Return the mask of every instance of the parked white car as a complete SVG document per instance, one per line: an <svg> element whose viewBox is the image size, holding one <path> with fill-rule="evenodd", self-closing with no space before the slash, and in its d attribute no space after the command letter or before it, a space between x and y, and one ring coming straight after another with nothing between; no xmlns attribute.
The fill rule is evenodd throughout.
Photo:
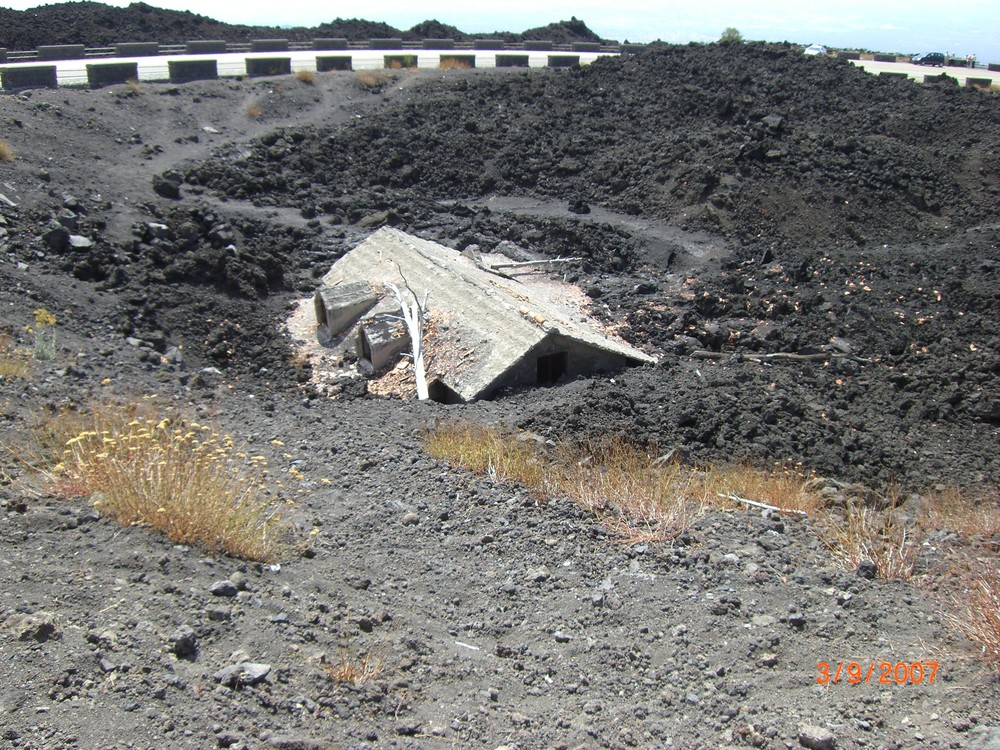
<svg viewBox="0 0 1000 750"><path fill-rule="evenodd" d="M825 56L828 55L828 49L824 45L814 44L809 46L804 49L803 54L808 55L821 55Z"/></svg>

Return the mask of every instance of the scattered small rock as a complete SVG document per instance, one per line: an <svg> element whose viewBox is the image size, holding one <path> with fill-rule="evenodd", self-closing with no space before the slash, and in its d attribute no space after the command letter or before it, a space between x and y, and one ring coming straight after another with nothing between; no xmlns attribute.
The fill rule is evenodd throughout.
<svg viewBox="0 0 1000 750"><path fill-rule="evenodd" d="M832 732L825 728L804 724L799 726L798 731L798 739L801 746L813 750L833 750L836 746L836 739Z"/></svg>
<svg viewBox="0 0 1000 750"><path fill-rule="evenodd" d="M551 573L548 568L544 566L540 566L540 567L528 569L526 575L526 579L530 582L534 582L538 583L547 581L551 577Z"/></svg>
<svg viewBox="0 0 1000 750"><path fill-rule="evenodd" d="M197 651L197 638L193 629L189 626L185 625L181 625L172 633L169 639L169 645L171 652L181 658L190 658L196 655Z"/></svg>
<svg viewBox="0 0 1000 750"><path fill-rule="evenodd" d="M331 750L334 746L328 742L306 738L302 738L286 736L272 736L268 741L268 746L277 750Z"/></svg>
<svg viewBox="0 0 1000 750"><path fill-rule="evenodd" d="M44 642L48 640L61 638L61 631L53 614L46 612L37 612L39 613L16 615L10 618L7 623L8 627L18 640L23 641L33 640L39 642Z"/></svg>
<svg viewBox="0 0 1000 750"><path fill-rule="evenodd" d="M183 181L181 174L173 170L169 170L162 174L154 175L152 179L153 190L162 197L175 200L180 199L181 195L180 187Z"/></svg>
<svg viewBox="0 0 1000 750"><path fill-rule="evenodd" d="M271 665L261 663L243 662L217 671L213 676L215 680L226 687L235 688L254 685L264 680L271 671Z"/></svg>
<svg viewBox="0 0 1000 750"><path fill-rule="evenodd" d="M234 597L238 594L239 589L231 580L222 580L212 584L209 591L213 596Z"/></svg>
<svg viewBox="0 0 1000 750"><path fill-rule="evenodd" d="M68 248L70 241L70 233L68 229L58 222L52 221L47 226L41 236L43 241L48 248L55 252L62 252Z"/></svg>
<svg viewBox="0 0 1000 750"><path fill-rule="evenodd" d="M778 658L776 654L772 653L764 653L760 658L759 662L761 666L768 667L775 667L778 663Z"/></svg>
<svg viewBox="0 0 1000 750"><path fill-rule="evenodd" d="M856 573L859 577L870 580L876 578L877 574L877 567L873 560L865 559L859 562L856 568Z"/></svg>

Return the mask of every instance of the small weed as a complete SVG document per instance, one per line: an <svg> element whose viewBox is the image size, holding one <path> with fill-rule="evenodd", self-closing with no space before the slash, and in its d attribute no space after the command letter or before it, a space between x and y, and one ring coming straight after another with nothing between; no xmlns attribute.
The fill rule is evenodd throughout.
<svg viewBox="0 0 1000 750"><path fill-rule="evenodd" d="M262 118L263 114L262 108L258 105L254 104L247 107L245 111L246 115L251 119L258 120Z"/></svg>
<svg viewBox="0 0 1000 750"><path fill-rule="evenodd" d="M50 362L55 360L57 351L56 344L56 327L57 320L53 314L44 308L38 308L34 310L34 325L26 327L26 332L34 336L33 357L39 361Z"/></svg>
<svg viewBox="0 0 1000 750"><path fill-rule="evenodd" d="M369 654L364 654L357 657L353 656L345 646L339 650L337 663L326 664L327 674L331 680L338 682L344 682L354 685L365 684L376 678L381 672L384 664L384 656Z"/></svg>
<svg viewBox="0 0 1000 750"><path fill-rule="evenodd" d="M141 87L137 78L130 78L126 80L125 85L127 89L132 95L139 96L143 95L145 92Z"/></svg>
<svg viewBox="0 0 1000 750"><path fill-rule="evenodd" d="M303 69L296 72L295 77L300 82L309 85L314 84L316 77L316 72L311 70Z"/></svg>
<svg viewBox="0 0 1000 750"><path fill-rule="evenodd" d="M34 431L32 444L22 453L22 462L45 476L50 494L66 497L91 497L98 512L126 526L149 526L165 534L173 543L194 545L211 553L223 553L246 560L272 561L286 549L289 530L280 508L270 499L273 494L264 456L250 456L236 449L231 438L210 427L182 417L161 417L150 401L132 404L95 406L88 414L70 410L56 414Z"/></svg>
<svg viewBox="0 0 1000 750"><path fill-rule="evenodd" d="M9 162L14 160L15 156L15 150L5 141L0 139L0 162Z"/></svg>

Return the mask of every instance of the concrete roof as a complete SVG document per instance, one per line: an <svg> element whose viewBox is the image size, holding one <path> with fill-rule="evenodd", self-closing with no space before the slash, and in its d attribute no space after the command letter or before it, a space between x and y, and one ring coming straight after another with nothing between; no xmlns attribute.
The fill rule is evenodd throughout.
<svg viewBox="0 0 1000 750"><path fill-rule="evenodd" d="M558 304L559 294L490 272L455 250L390 228L382 228L340 259L322 279L327 286L366 279L376 291L389 282L405 292L406 285L421 298L428 293L428 322L425 332L428 382L438 378L465 400L474 400L490 389L506 371L547 338L562 336L602 351L645 363L655 363L655 359L624 343L608 337L578 306ZM399 310L391 291L372 312Z"/></svg>

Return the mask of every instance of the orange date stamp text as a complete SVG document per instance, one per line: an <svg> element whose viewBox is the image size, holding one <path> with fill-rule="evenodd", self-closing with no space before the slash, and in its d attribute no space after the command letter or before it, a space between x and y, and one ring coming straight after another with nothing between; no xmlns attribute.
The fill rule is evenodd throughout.
<svg viewBox="0 0 1000 750"><path fill-rule="evenodd" d="M835 664L820 661L817 665L818 673L816 680L820 685L835 684L843 682L850 684L880 684L884 685L895 684L933 684L939 666L939 662L890 662L886 661L862 663L862 662L836 662Z"/></svg>

